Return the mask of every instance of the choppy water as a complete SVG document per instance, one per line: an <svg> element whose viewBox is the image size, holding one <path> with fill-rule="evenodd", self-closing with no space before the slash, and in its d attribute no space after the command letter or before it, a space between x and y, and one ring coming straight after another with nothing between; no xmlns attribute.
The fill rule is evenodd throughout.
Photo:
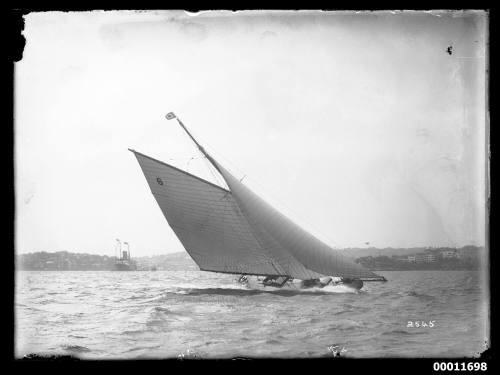
<svg viewBox="0 0 500 375"><path fill-rule="evenodd" d="M486 348L489 306L480 273L469 271L424 271L378 272L388 279L388 283L365 283L361 293L339 293L319 291L270 291L250 290L236 283L234 276L192 271L121 272L21 271L16 274L16 356L21 357L29 353L74 355L83 358L142 358L199 357L203 358L252 357L313 357L332 356L334 350L346 357L389 357L476 356ZM434 321L434 327L407 328L408 321Z"/></svg>

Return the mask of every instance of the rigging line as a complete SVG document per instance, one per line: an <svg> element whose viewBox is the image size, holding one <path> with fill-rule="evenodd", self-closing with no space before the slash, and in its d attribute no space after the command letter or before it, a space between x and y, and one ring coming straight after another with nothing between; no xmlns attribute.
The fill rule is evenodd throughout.
<svg viewBox="0 0 500 375"><path fill-rule="evenodd" d="M222 177L217 174L219 173L213 170L215 169L213 166L207 158L205 156L204 160L210 173L218 185L223 186L221 187L227 186L227 190L230 190L225 181ZM222 178L222 183L221 181Z"/></svg>
<svg viewBox="0 0 500 375"><path fill-rule="evenodd" d="M200 144L203 144L203 148L209 151L211 155L215 155L219 160L219 157L232 166L232 170L228 168L225 169L228 169L233 175L235 171L242 175L244 174L242 170L241 170L225 156L222 154L208 142L202 137L201 137L190 129L189 131L196 139L201 141Z"/></svg>
<svg viewBox="0 0 500 375"><path fill-rule="evenodd" d="M244 173L233 163L226 157L212 147L210 143L206 142L203 138L196 135L196 139L201 140L204 146L203 147L210 150L210 154L213 155L219 156L223 159L228 163L234 167L233 170L236 170L239 174L244 175ZM319 237L323 237L324 241L328 246L328 243L337 244L337 242L333 240L320 231L319 231L317 227L313 225L307 220L302 219L300 220L295 219L292 221L303 222L308 227L312 229ZM273 194L269 196L283 208L297 218L302 217L293 210L278 199ZM254 178L249 178L264 192L268 190L263 189L262 184L258 183ZM227 168L230 173L235 174L231 169ZM190 130L190 132L194 137L194 132ZM335 245L331 247L339 247Z"/></svg>
<svg viewBox="0 0 500 375"><path fill-rule="evenodd" d="M224 186L216 176L217 175L213 173L213 169L217 170L216 166L212 165L209 160L208 160L210 156L206 153L205 148L195 139L200 137L197 136L195 137L192 133L192 131L188 130L179 118L176 118L178 122L197 147L198 152L200 153L206 162L208 162L209 166L209 170L212 175L215 179L216 182L222 186Z"/></svg>
<svg viewBox="0 0 500 375"><path fill-rule="evenodd" d="M185 167L184 169L188 172L189 172L188 168L190 163L194 158L195 157L191 157L187 162Z"/></svg>

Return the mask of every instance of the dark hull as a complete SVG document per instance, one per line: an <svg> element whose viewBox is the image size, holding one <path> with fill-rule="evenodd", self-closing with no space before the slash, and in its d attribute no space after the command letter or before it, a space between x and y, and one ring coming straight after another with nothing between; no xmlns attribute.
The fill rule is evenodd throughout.
<svg viewBox="0 0 500 375"><path fill-rule="evenodd" d="M118 262L116 263L115 264L115 270L118 271L131 271L135 270L135 267L133 265L126 263Z"/></svg>

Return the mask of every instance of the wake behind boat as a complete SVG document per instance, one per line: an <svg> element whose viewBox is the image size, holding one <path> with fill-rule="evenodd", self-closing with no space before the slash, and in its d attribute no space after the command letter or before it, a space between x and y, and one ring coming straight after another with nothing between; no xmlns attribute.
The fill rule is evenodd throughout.
<svg viewBox="0 0 500 375"><path fill-rule="evenodd" d="M227 189L165 163L131 149L137 159L152 192L168 223L190 256L202 271L206 271L241 275L239 282L247 284L257 276L256 282L261 286L277 288L296 286L300 288L320 288L341 284L357 290L361 289L364 281L387 281L384 277L373 273L324 243L294 223L254 193L219 163L198 143L179 118L171 112L165 117L169 120L175 119L195 144L202 154L222 177L227 185Z"/></svg>

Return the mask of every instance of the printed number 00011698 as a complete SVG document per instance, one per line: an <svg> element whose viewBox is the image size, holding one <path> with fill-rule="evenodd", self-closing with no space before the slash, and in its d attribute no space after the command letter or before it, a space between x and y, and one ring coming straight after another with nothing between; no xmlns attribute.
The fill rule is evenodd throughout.
<svg viewBox="0 0 500 375"><path fill-rule="evenodd" d="M487 362L471 362L467 363L463 362L459 363L460 362L433 362L433 370L436 371L487 371Z"/></svg>

